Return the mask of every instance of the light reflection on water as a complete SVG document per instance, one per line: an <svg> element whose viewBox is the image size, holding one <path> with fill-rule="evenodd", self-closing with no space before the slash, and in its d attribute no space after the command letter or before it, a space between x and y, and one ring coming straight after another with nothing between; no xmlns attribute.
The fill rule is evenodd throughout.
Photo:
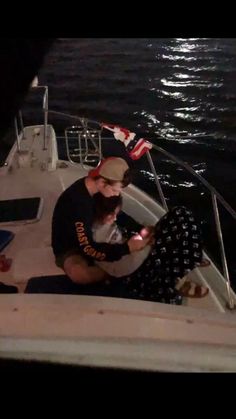
<svg viewBox="0 0 236 419"><path fill-rule="evenodd" d="M191 66L191 67L184 65L176 64L172 66L174 67L172 68L176 68L185 70L190 71L195 73L196 72L204 72L209 71L207 72L213 71L217 69L217 67L216 65L206 66L202 65L201 67Z"/></svg>
<svg viewBox="0 0 236 419"><path fill-rule="evenodd" d="M200 106L196 106L198 107L185 107L175 108L176 112L177 110L180 111L184 111L193 112L197 110L200 110Z"/></svg>
<svg viewBox="0 0 236 419"><path fill-rule="evenodd" d="M185 188L189 188L196 187L196 182L189 181L177 180L174 176L172 180L171 177L169 174L159 174L158 177L160 180L162 185L167 186L170 188L178 188L180 187ZM150 171L146 170L140 170L140 172L144 177L144 178L148 180L148 181L155 182L155 180L154 176Z"/></svg>
<svg viewBox="0 0 236 419"><path fill-rule="evenodd" d="M176 38L162 43L162 47L157 49L156 56L158 63L165 64L165 70L162 77L148 77L150 95L157 99L157 103L163 103L161 107L157 105L156 114L147 110L141 112L135 111L136 116L141 115L150 133L153 128L153 132L166 139L175 140L181 144L191 143L191 140L176 138L183 134L196 139L195 133L199 133L198 138L207 131L211 138L225 138L224 125L235 127L234 118L226 115L236 110L236 91L231 92L231 89L226 87L230 79L228 74L232 73L233 81L236 67L235 57L232 53L234 45L232 41L232 49L227 50L221 40L205 38ZM155 50L156 43L148 43L150 50ZM218 131L220 123L222 127L221 132ZM190 106L180 106L184 104Z"/></svg>
<svg viewBox="0 0 236 419"><path fill-rule="evenodd" d="M179 140L178 138L178 143L181 144L194 144L195 140L189 138L185 139L184 138L180 138Z"/></svg>
<svg viewBox="0 0 236 419"><path fill-rule="evenodd" d="M229 76L224 73L235 72L236 63L234 55L226 50L223 44L216 39L209 42L209 38L176 38L163 43L155 55L158 62L165 63L165 70L162 77L148 77L150 95L164 105L156 107L156 113L145 110L133 112L137 116L141 116L143 122L142 126L146 124L148 130L168 140L174 140L180 144L191 143L200 138L201 131L205 136L206 132L213 138L225 138L225 131L218 132L219 124L223 127L224 123L235 127L233 118L227 115L236 109L236 94L225 87ZM147 44L151 50L155 50L156 46L155 42ZM179 137L188 135L188 139ZM231 100L230 105L226 102Z"/></svg>
<svg viewBox="0 0 236 419"><path fill-rule="evenodd" d="M170 92L162 90L161 93L162 91L162 95L163 94L170 97L181 99L182 99L182 102L185 97L184 93L178 92Z"/></svg>
<svg viewBox="0 0 236 419"><path fill-rule="evenodd" d="M179 185L177 186L181 186L186 188L190 188L197 185L195 184L197 183L189 182L186 181L182 183L177 184Z"/></svg>
<svg viewBox="0 0 236 419"><path fill-rule="evenodd" d="M162 56L161 56L163 60L180 61L178 60L183 61L189 62L193 61L197 61L197 57L187 57L183 55L179 56L180 55L170 55L172 54L168 55L162 54Z"/></svg>
<svg viewBox="0 0 236 419"><path fill-rule="evenodd" d="M193 75L181 73L176 73L172 76L174 77L182 79L191 79L199 77L197 78L201 77L199 76Z"/></svg>
<svg viewBox="0 0 236 419"><path fill-rule="evenodd" d="M182 42L191 41L206 40L210 38L175 38L176 41L179 42L177 41Z"/></svg>
<svg viewBox="0 0 236 419"><path fill-rule="evenodd" d="M177 82L163 78L162 80L161 78L161 82L164 86L179 87L189 87L208 88L218 88L222 86L224 84L222 83L209 83L209 81L202 80L186 81L177 81Z"/></svg>
<svg viewBox="0 0 236 419"><path fill-rule="evenodd" d="M196 122L200 122L204 120L205 118L204 116L189 114L191 113L176 112L175 111L173 115L178 118L180 118L191 121ZM208 122L209 120L213 122L217 120L215 119L211 119L207 118Z"/></svg>

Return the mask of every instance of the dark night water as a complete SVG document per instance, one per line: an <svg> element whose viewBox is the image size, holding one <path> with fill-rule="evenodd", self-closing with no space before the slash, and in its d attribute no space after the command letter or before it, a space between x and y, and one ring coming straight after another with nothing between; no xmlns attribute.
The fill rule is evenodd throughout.
<svg viewBox="0 0 236 419"><path fill-rule="evenodd" d="M158 39L86 39L58 39L49 53L39 74L40 84L49 85L49 108L58 111L70 113L102 122L104 121L126 127L140 135L144 135L154 143L164 148L189 163L219 191L234 209L236 209L236 198L235 194L236 174L235 162L236 152L236 39L180 38ZM190 206L201 220L205 241L210 253L218 260L219 254L212 216L211 199L208 193L190 176L164 158L155 153L154 158L169 205L184 204ZM236 265L234 259L234 239L236 235L235 222L220 208L225 236L226 253L229 261L231 275L236 283ZM135 165L139 172L134 183L142 187L149 193L156 197L156 189L145 156ZM61 157L64 157L64 143L60 142L59 147ZM26 104L26 114L32 117L32 112ZM58 130L61 128L58 120Z"/></svg>

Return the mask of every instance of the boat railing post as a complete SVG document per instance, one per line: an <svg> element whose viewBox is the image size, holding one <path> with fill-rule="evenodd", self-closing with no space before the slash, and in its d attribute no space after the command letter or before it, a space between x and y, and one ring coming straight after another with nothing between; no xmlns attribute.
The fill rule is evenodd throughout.
<svg viewBox="0 0 236 419"><path fill-rule="evenodd" d="M83 127L75 125L77 126L70 126L66 128L65 129L65 133L66 147L67 157L70 163L75 164L71 157L71 153L70 149L69 138L68 134L70 134L77 139L79 148L77 149L79 152L80 161L81 163L82 155L80 150L81 148L81 139L80 135L82 131L81 132L81 128Z"/></svg>
<svg viewBox="0 0 236 419"><path fill-rule="evenodd" d="M151 155L149 151L146 152L147 157L152 173L153 173L155 182L159 193L159 195L161 199L162 204L165 210L168 211L168 208L165 197L164 196L160 182L155 168Z"/></svg>
<svg viewBox="0 0 236 419"><path fill-rule="evenodd" d="M79 152L80 160L80 164L83 165L83 153L82 146L81 135L85 136L83 135L86 135L82 132L84 131L78 131L78 136ZM86 149L85 147L85 151L84 152L86 156ZM85 146L86 147L86 143Z"/></svg>
<svg viewBox="0 0 236 419"><path fill-rule="evenodd" d="M23 121L22 112L20 109L18 115L19 113L19 117L20 127L22 133L22 137L23 139L25 138L24 133L24 125Z"/></svg>
<svg viewBox="0 0 236 419"><path fill-rule="evenodd" d="M85 154L83 159L83 163L82 165L85 163L91 163L95 161L94 158L98 159L100 161L102 156L101 149L101 129L96 129L98 128L91 125L88 126L89 120L85 118L81 118L81 122L83 126L83 130L82 137L85 144ZM91 144L94 149L94 152L90 147ZM96 140L98 140L98 144L97 146Z"/></svg>
<svg viewBox="0 0 236 419"><path fill-rule="evenodd" d="M226 287L228 296L228 300L227 307L232 310L235 307L231 292L231 285L229 275L227 262L226 258L224 245L221 226L218 207L217 200L217 198L214 192L211 192L213 207L217 233L218 238L220 247L221 258L223 267L224 276L226 283Z"/></svg>
<svg viewBox="0 0 236 419"><path fill-rule="evenodd" d="M68 140L67 127L65 130L65 139L66 147L67 157L70 162L71 159L70 158L69 147Z"/></svg>
<svg viewBox="0 0 236 419"><path fill-rule="evenodd" d="M44 129L43 146L43 150L45 150L47 149L46 144L47 133L48 115L48 86L45 86L45 91L43 101L44 119Z"/></svg>
<svg viewBox="0 0 236 419"><path fill-rule="evenodd" d="M18 128L17 119L15 116L14 120L15 130L16 135L17 147L17 151L20 152L20 144L19 135Z"/></svg>
<svg viewBox="0 0 236 419"><path fill-rule="evenodd" d="M102 157L102 148L101 135L101 131L99 131L98 136L98 148L99 158L99 162L101 161Z"/></svg>

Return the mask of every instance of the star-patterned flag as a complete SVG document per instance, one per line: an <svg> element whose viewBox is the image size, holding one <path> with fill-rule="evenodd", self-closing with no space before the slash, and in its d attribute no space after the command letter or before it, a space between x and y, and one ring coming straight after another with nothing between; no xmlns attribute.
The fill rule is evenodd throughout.
<svg viewBox="0 0 236 419"><path fill-rule="evenodd" d="M148 141L146 139L142 138L137 139L135 133L129 131L128 129L113 125L104 123L103 122L102 127L103 128L113 132L115 139L120 141L124 144L129 155L131 159L136 160L143 156L146 152L152 148L152 144Z"/></svg>

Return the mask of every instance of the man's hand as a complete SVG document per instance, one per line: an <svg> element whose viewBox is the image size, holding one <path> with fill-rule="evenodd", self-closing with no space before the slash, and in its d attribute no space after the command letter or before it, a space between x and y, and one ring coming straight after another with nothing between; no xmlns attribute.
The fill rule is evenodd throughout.
<svg viewBox="0 0 236 419"><path fill-rule="evenodd" d="M150 239L148 238L143 239L140 234L137 234L133 236L127 242L129 247L130 253L141 250L148 244Z"/></svg>
<svg viewBox="0 0 236 419"><path fill-rule="evenodd" d="M148 244L154 244L154 239L155 227L153 226L147 226L142 228L139 234L143 239L147 239L148 240Z"/></svg>

